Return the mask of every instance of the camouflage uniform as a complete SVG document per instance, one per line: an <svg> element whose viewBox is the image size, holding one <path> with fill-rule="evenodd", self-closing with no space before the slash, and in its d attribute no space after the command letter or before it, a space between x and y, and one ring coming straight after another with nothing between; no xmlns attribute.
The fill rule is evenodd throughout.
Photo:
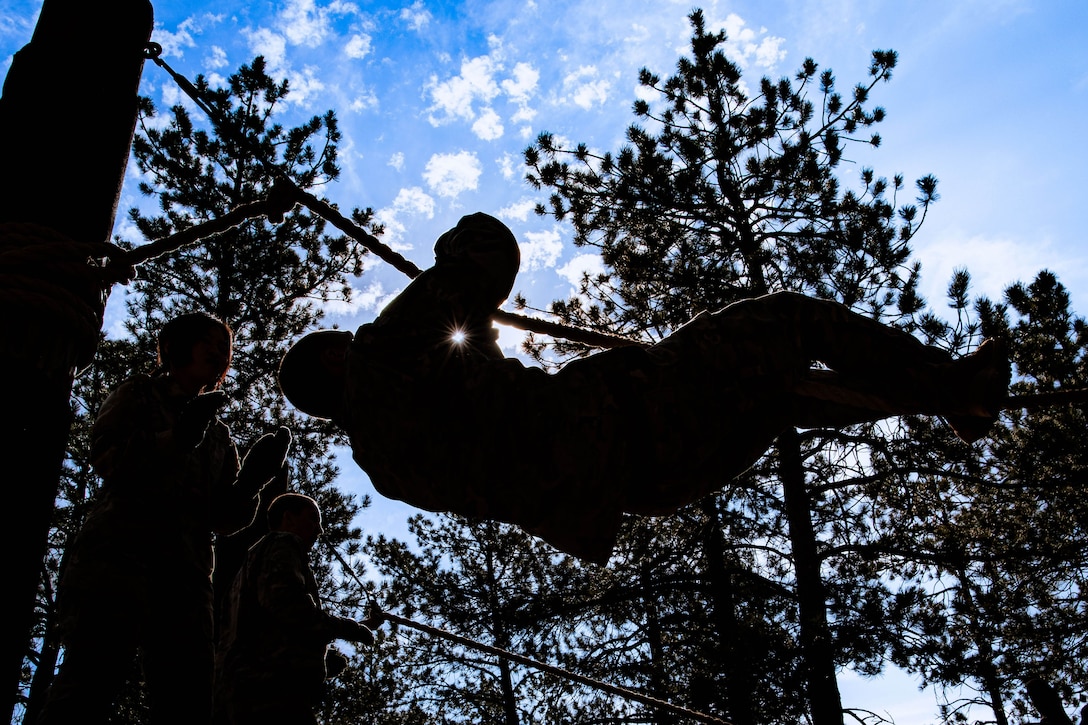
<svg viewBox="0 0 1088 725"><path fill-rule="evenodd" d="M356 640L369 638L370 630L354 620L325 612L319 604L318 588L302 541L292 533L273 531L263 537L251 549L231 588L226 620L217 648L217 701L232 725L280 723L316 723L313 710L321 698L326 677L325 660L329 644L335 639Z"/></svg>
<svg viewBox="0 0 1088 725"><path fill-rule="evenodd" d="M194 450L178 450L170 433L187 397L169 377L151 378L142 374L126 381L106 399L92 429L92 461L103 482L101 492L73 545L61 579L58 602L65 654L39 722L44 723L105 723L114 700L130 672L139 649L156 722L199 723L210 720L213 667L212 614L212 533L234 531L253 517L257 500L234 487L240 460L226 424L214 419Z"/></svg>
<svg viewBox="0 0 1088 725"><path fill-rule="evenodd" d="M348 358L347 418L337 421L349 434L355 459L381 494L427 510L514 523L567 552L595 562L608 559L623 512L662 516L715 490L750 466L787 427L841 426L900 414L944 412L957 394L948 354L832 302L785 292L739 302L714 313L703 313L654 346L613 348L570 363L553 375L504 357L496 345L489 317L511 290L518 266L517 241L499 221L480 214L465 217L436 244L436 264L417 277L374 321L357 329ZM468 329L467 340L458 346L449 342L452 329ZM836 372L812 370L817 359Z"/></svg>

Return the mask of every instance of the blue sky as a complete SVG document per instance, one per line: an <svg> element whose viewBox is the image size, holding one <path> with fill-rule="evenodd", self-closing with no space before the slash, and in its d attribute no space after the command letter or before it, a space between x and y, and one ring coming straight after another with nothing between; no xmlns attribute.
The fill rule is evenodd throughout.
<svg viewBox="0 0 1088 725"><path fill-rule="evenodd" d="M710 27L728 30L730 54L754 85L761 76L792 75L806 56L834 70L841 91L863 80L873 49L895 49L900 59L890 83L878 87L872 100L887 111L881 149L856 153L840 174L846 186L864 165L887 177L901 172L909 182L928 173L938 177L941 197L913 246L923 265L923 291L939 313L952 270L966 267L973 275L975 293L999 297L1004 286L1049 268L1071 290L1075 311L1088 315L1088 255L1081 225L1088 150L1084 132L1088 107L1088 4L1080 0L915 0L907 2L836 0L753 0L697 3L668 0L603 0L416 2L378 0L154 1L156 27L152 39L164 46L164 59L183 75L206 74L214 84L260 53L291 86L289 124L333 108L342 124L341 179L323 192L342 207L372 206L390 230L385 240L422 268L430 265L433 240L464 214L482 210L504 219L523 244L523 267L515 286L536 308L567 295L581 272L598 261L570 244L570 229L530 213L539 196L524 183L520 153L542 130L601 149L619 149L637 91L637 72L642 66L667 76L689 45L688 11L701 6ZM932 694L918 695L909 681L894 680L886 687L845 683L844 701L893 716L900 725L930 722L936 711ZM407 280L378 262L355 281L357 302L334 310L331 320L349 329L370 319ZM13 53L29 40L41 2L34 0L0 0L0 70L6 75ZM359 521L364 528L400 535L412 508L383 500L350 462L344 461L345 485L371 494L376 504ZM184 99L164 72L147 63L142 88L163 109ZM143 203L135 194L135 169L130 167L120 209ZM120 216L115 232L135 241L139 238ZM502 339L512 353L520 335L505 329Z"/></svg>

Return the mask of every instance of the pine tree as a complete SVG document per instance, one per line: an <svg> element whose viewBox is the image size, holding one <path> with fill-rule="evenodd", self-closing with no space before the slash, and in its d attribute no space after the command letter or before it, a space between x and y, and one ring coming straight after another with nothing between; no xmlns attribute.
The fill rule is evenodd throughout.
<svg viewBox="0 0 1088 725"><path fill-rule="evenodd" d="M920 267L910 262L910 242L937 196L935 177L918 179L916 200L902 204L903 178L884 179L863 168L858 191L843 189L836 174L850 147L879 146L879 134L862 135L885 118L884 109L868 105L871 92L890 77L898 58L893 51L874 51L867 81L844 95L836 90L834 75L808 58L793 78L762 79L752 97L745 90L740 69L723 54L724 33L707 33L701 10L692 12L691 56L679 59L676 74L665 79L643 69L639 82L657 101L637 100L633 108L639 122L628 127L627 144L617 152L596 151L583 143L564 148L552 134L543 134L525 151L529 184L550 191L549 203L536 210L572 224L575 245L597 248L607 272L583 279L578 296L554 302L548 310L563 322L653 340L662 337L700 311L717 309L739 299L785 289L837 300L891 323L925 306L915 290ZM868 642L836 643L827 600L853 598L832 590L821 574L849 537L848 501L858 502L856 448L879 441L859 428L852 437L838 431L787 432L754 473L739 482L759 504L746 512L756 520L745 531L719 527L715 535L727 551L740 548L732 537L761 529L773 538L758 547L787 552L760 560L766 587L789 587L797 609L779 616L795 623L808 712L817 725L843 721L835 673L846 657L857 657L865 667L886 644L887 637L870 637ZM765 715L744 708L746 672L759 672L753 653L732 643L718 630L715 664L737 676L722 677L718 703L731 703L727 717L741 723L760 722ZM709 608L722 621L744 618L730 594L737 586L709 566L713 548L706 548L701 563ZM550 350L560 355L582 355L585 346L560 341ZM729 485L731 495L718 504L727 510L740 511L746 501ZM530 349L542 360L545 343L530 340ZM839 585L856 590L859 580L843 578ZM879 586L862 599L883 599ZM703 533L697 546L711 540Z"/></svg>
<svg viewBox="0 0 1088 725"><path fill-rule="evenodd" d="M1049 682L1069 705L1084 702L1086 683L1084 632L1088 615L1083 599L1088 549L1084 525L1088 515L1082 491L1088 466L1084 405L1055 404L1032 410L1009 409L984 445L967 448L924 421L916 421L898 461L911 460L911 466L877 461L878 468L913 472L910 488L885 487L880 504L892 513L875 521L884 539L878 547L888 567L892 558L901 559L893 568L914 582L915 601L904 611L904 631L893 652L897 661L941 689L965 685L978 695L949 705L950 709L970 704L986 704L1000 724L1033 715L1024 688L1034 678ZM1009 285L1000 304L981 297L966 330L1007 340L1019 376L1012 393L1027 394L1085 387L1085 322L1071 311L1068 293L1051 272L1043 271L1029 284ZM968 274L962 271L949 288L956 307L970 311ZM949 331L949 339L964 337Z"/></svg>
<svg viewBox="0 0 1088 725"><path fill-rule="evenodd" d="M403 616L463 638L593 678L614 682L617 673L609 670L610 661L599 657L593 662L578 646L578 639L591 624L601 590L595 574L513 526L491 522L470 523L451 514L432 517L414 516L408 524L417 544L413 547L379 536L367 540L366 551L388 586L388 595ZM400 711L413 709L427 713L431 722L539 723L546 725L614 717L617 706L615 700L579 683L449 639L414 630L395 629L396 636L414 654L397 669L401 689Z"/></svg>

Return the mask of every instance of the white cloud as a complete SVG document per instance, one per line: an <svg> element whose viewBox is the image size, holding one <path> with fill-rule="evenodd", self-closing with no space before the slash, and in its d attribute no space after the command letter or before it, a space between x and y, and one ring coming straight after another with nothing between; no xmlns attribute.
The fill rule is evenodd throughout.
<svg viewBox="0 0 1088 725"><path fill-rule="evenodd" d="M526 221L533 212L536 202L533 198L523 198L522 199L500 209L498 215L504 219L514 219L522 222Z"/></svg>
<svg viewBox="0 0 1088 725"><path fill-rule="evenodd" d="M265 27L250 28L243 31L253 52L264 56L273 71L281 71L287 67L287 45L316 48L325 43L333 33L332 21L334 17L359 13L357 6L353 3L336 0L319 8L313 0L288 0L273 21L273 28Z"/></svg>
<svg viewBox="0 0 1088 725"><path fill-rule="evenodd" d="M430 118L432 124L438 125L457 118L472 120L475 116L472 106L475 101L490 102L499 92L499 86L492 77L497 67L491 56L479 56L462 62L460 75L440 83L433 75L428 85L433 105L430 111L437 111L441 114L436 117L433 112Z"/></svg>
<svg viewBox="0 0 1088 725"><path fill-rule="evenodd" d="M774 69L779 62L783 61L786 57L787 53L783 48L785 40L779 37L769 37L762 40L755 50L756 64L767 69Z"/></svg>
<svg viewBox="0 0 1088 725"><path fill-rule="evenodd" d="M403 171L405 159L403 152L396 152L391 155L387 164L398 171Z"/></svg>
<svg viewBox="0 0 1088 725"><path fill-rule="evenodd" d="M375 221L385 226L385 232L382 241L396 251L402 252L412 249L414 245L405 239L407 228L402 220L406 217L421 217L431 220L434 216L436 203L433 198L419 187L408 187L400 189L391 205L375 212Z"/></svg>
<svg viewBox="0 0 1088 725"><path fill-rule="evenodd" d="M324 41L330 32L329 23L329 8L317 8L313 0L288 0L277 18L277 25L291 45L300 45L310 47L316 47Z"/></svg>
<svg viewBox="0 0 1088 725"><path fill-rule="evenodd" d="M729 13L724 21L708 22L708 28L721 28L726 32L727 40L722 49L729 58L743 67L754 65L767 70L773 70L778 63L785 59L787 53L783 48L785 41L782 37L768 36L765 27L756 31L749 27L744 19L734 13ZM686 49L685 53L690 53L690 49Z"/></svg>
<svg viewBox="0 0 1088 725"><path fill-rule="evenodd" d="M225 67L228 63L226 51L221 47L216 45L212 45L204 60L204 67L208 69L217 69Z"/></svg>
<svg viewBox="0 0 1088 725"><path fill-rule="evenodd" d="M163 48L162 55L166 58L184 58L184 49L197 47L196 36L200 36L208 29L222 21L223 16L206 13L187 18L177 25L176 31L172 32L160 26L155 27L151 40L157 43Z"/></svg>
<svg viewBox="0 0 1088 725"><path fill-rule="evenodd" d="M361 59L367 56L372 51L372 40L370 35L356 33L351 35L344 47L345 54L352 59Z"/></svg>
<svg viewBox="0 0 1088 725"><path fill-rule="evenodd" d="M547 231L526 233L524 239L519 242L521 253L521 270L526 271L532 271L554 267L563 249L563 240L556 229Z"/></svg>
<svg viewBox="0 0 1088 725"><path fill-rule="evenodd" d="M515 123L530 122L536 118L537 114L536 110L535 110L526 106L520 108L512 115L510 120ZM531 126L524 126L523 130L531 132Z"/></svg>
<svg viewBox="0 0 1088 725"><path fill-rule="evenodd" d="M511 77L501 82L502 89L513 102L523 104L528 102L532 94L536 90L540 77L540 73L528 63L520 62L514 66Z"/></svg>
<svg viewBox="0 0 1088 725"><path fill-rule="evenodd" d="M537 111L528 105L538 86L540 74L537 70L527 63L516 63L513 71L512 78L502 81L502 88L512 102L517 103L517 109L509 120L515 123L529 123L537 116ZM531 133L531 127L525 126L520 129L520 135L526 139Z"/></svg>
<svg viewBox="0 0 1088 725"><path fill-rule="evenodd" d="M435 200L419 187L400 188L392 206L399 213L408 213L425 216L428 220L434 217L435 209Z"/></svg>
<svg viewBox="0 0 1088 725"><path fill-rule="evenodd" d="M285 100L296 105L306 105L307 101L318 95L325 90L325 85L319 77L320 70L311 66L307 66L300 72L289 72L288 78L291 91Z"/></svg>
<svg viewBox="0 0 1088 725"><path fill-rule="evenodd" d="M567 75L562 82L563 87L573 103L584 109L589 110L595 105L602 105L606 101L611 85L609 81L598 78L598 69L594 66L581 66L578 70Z"/></svg>
<svg viewBox="0 0 1088 725"><path fill-rule="evenodd" d="M260 55L264 57L271 69L283 69L286 56L286 39L281 35L267 28L262 27L255 29L248 29L243 31L251 51L255 55Z"/></svg>
<svg viewBox="0 0 1088 725"><path fill-rule="evenodd" d="M363 92L355 96L349 103L348 107L351 111L358 112L379 107L378 97L370 90L368 89Z"/></svg>
<svg viewBox="0 0 1088 725"><path fill-rule="evenodd" d="M578 88L573 95L574 103L580 107L587 110L591 109L595 105L603 105L607 98L610 87L610 82L599 80L592 83L587 83Z"/></svg>
<svg viewBox="0 0 1088 725"><path fill-rule="evenodd" d="M504 128L500 117L492 108L485 108L472 126L472 130L475 135L483 140L488 141L494 140L500 138L504 132Z"/></svg>
<svg viewBox="0 0 1088 725"><path fill-rule="evenodd" d="M427 162L423 176L425 181L434 193L444 197L455 197L465 191L477 188L482 171L480 163L475 155L466 151L453 154L435 154Z"/></svg>
<svg viewBox="0 0 1088 725"><path fill-rule="evenodd" d="M506 152L496 160L498 166L502 177L507 180L511 180L521 172L522 159L520 155Z"/></svg>
<svg viewBox="0 0 1088 725"><path fill-rule="evenodd" d="M329 315L352 316L364 312L372 312L381 309L379 305L384 306L388 296L380 282L373 282L365 289L361 290L352 286L352 298L349 303L342 300L333 300L326 304L324 308Z"/></svg>
<svg viewBox="0 0 1088 725"><path fill-rule="evenodd" d="M405 8L401 10L399 16L400 20L406 24L410 30L419 32L429 25L433 17L430 12L426 10L424 3L420 0L416 0L409 8Z"/></svg>
<svg viewBox="0 0 1088 725"><path fill-rule="evenodd" d="M556 269L557 273L569 282L576 290L584 273L588 273L591 277L605 272L605 267L599 255L591 253L584 253L576 256L564 265Z"/></svg>
<svg viewBox="0 0 1088 725"><path fill-rule="evenodd" d="M518 62L508 78L498 78L504 71L502 42L497 36L490 36L488 40L492 53L462 60L459 75L441 81L433 74L425 87L433 104L428 110L430 124L437 126L447 124L457 120L470 121L473 134L484 140L494 140L501 137L505 131L500 114L491 103L501 94L516 106L511 119L516 123L530 122L536 115L536 111L527 105L538 86L540 74L530 63Z"/></svg>

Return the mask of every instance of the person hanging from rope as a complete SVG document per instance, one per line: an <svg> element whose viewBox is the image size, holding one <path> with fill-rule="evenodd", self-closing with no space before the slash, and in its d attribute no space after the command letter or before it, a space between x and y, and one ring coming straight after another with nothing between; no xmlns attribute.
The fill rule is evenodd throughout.
<svg viewBox="0 0 1088 725"><path fill-rule="evenodd" d="M158 368L153 375L137 374L124 381L104 402L91 429L91 461L103 484L72 547L58 587L58 625L65 653L38 720L41 725L106 722L139 653L154 723L195 725L211 722L214 661L212 594L213 534L228 534L246 526L255 514L259 491L284 468L292 433L285 427L259 438L241 462L229 428L216 417L227 396L220 388L231 362L233 335L228 324L205 313L189 313L169 319L158 336Z"/></svg>
<svg viewBox="0 0 1088 725"><path fill-rule="evenodd" d="M283 357L278 375L282 393L300 412L332 420L348 434L355 460L381 494L423 509L515 524L565 552L593 562L607 561L623 514L666 515L716 489L751 466L786 428L842 427L909 413L942 416L962 439L971 443L986 434L1005 402L1011 370L1001 343L986 340L973 354L958 358L834 302L784 291L737 302L718 311L702 313L654 345L614 347L569 363L553 374L502 355L490 317L511 292L520 261L516 238L502 222L485 214L471 214L437 240L434 265L417 276L374 320L355 331L322 330L301 337Z"/></svg>
<svg viewBox="0 0 1088 725"><path fill-rule="evenodd" d="M316 580L307 557L322 531L320 510L314 498L291 492L278 495L267 508L269 532L251 547L230 591L226 622L217 644L217 721L238 725L266 725L270 723L317 724L314 710L323 695L325 680L341 672L347 659L328 645L339 639L371 645L375 642L372 630L384 620L380 611L372 611L366 619L358 621L328 613L321 607Z"/></svg>

